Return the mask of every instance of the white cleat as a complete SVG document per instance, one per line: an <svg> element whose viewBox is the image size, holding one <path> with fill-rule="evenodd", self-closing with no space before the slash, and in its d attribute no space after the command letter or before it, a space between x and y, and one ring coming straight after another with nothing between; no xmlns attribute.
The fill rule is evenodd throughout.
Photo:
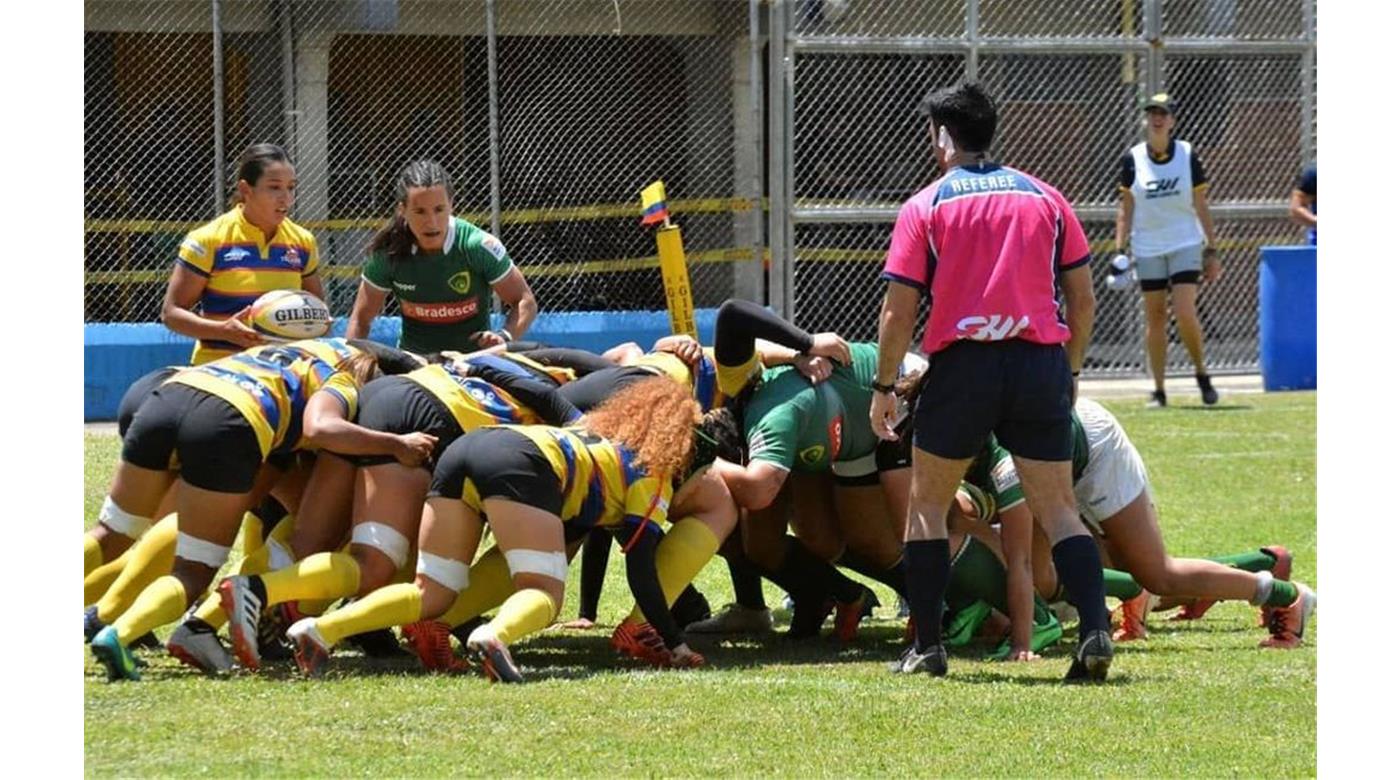
<svg viewBox="0 0 1400 780"><path fill-rule="evenodd" d="M297 621L287 630L286 635L293 643L295 650L295 659L299 669L308 677L317 677L321 675L329 661L331 646L322 636L316 626L316 618L307 617Z"/></svg>
<svg viewBox="0 0 1400 780"><path fill-rule="evenodd" d="M245 576L232 576L223 580L218 587L221 606L228 618L229 635L235 654L244 667L250 670L257 670L260 666L260 655L258 643L258 630L261 613L264 605L250 587L250 578Z"/></svg>
<svg viewBox="0 0 1400 780"><path fill-rule="evenodd" d="M708 619L692 623L684 628L687 633L702 634L756 634L771 633L773 629L772 612L766 608L757 609L745 607L738 604L732 603L725 606L719 613Z"/></svg>
<svg viewBox="0 0 1400 780"><path fill-rule="evenodd" d="M206 674L215 675L228 674L232 668L232 658L220 641L216 633L201 621L193 624L189 622L181 623L167 641L166 648L169 653L182 662Z"/></svg>

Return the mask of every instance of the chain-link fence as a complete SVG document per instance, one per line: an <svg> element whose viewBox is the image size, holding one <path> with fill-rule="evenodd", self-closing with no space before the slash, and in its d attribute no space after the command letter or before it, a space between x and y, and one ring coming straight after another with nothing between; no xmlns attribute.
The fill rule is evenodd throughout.
<svg viewBox="0 0 1400 780"><path fill-rule="evenodd" d="M1210 197L1225 276L1202 288L1199 304L1212 371L1256 371L1258 367L1257 280L1258 246L1299 242L1301 232L1286 221L1286 202L1298 173L1315 152L1315 29L1312 0L1089 0L1074 3L970 1L914 5L894 0L774 0L770 9L774 29L788 30L779 42L791 63L772 80L769 107L777 136L792 147L791 176L771 182L774 306L811 330L836 330L853 339L874 339L883 284L878 274L898 205L937 175L924 123L915 111L923 94L965 76L983 82L997 101L1000 118L994 157L1035 174L1060 189L1074 204L1092 244L1099 306L1086 372L1100 376L1143 374L1143 316L1137 292L1109 290L1103 283L1113 245L1119 159L1142 135L1140 96L1166 90L1181 104L1176 135L1192 142L1212 182ZM1178 374L1192 368L1185 351L1174 343L1168 354L1168 370Z"/></svg>
<svg viewBox="0 0 1400 780"><path fill-rule="evenodd" d="M498 234L529 278L544 310L651 310L665 308L652 237L638 225L638 191L656 177L666 180L673 217L682 225L698 307L736 296L767 302L802 325L872 340L882 287L878 274L897 205L933 178L933 159L916 104L932 88L967 76L986 82L1001 109L997 156L1058 186L1079 210L1098 257L1111 250L1117 159L1141 136L1137 100L1146 90L1167 89L1180 101L1179 135L1193 142L1208 170L1226 277L1204 288L1201 303L1211 362L1219 371L1257 366L1256 247L1297 240L1283 208L1294 176L1313 155L1316 123L1313 0L1139 0L910 2L885 0L87 0L85 33L86 320L153 322L182 234L227 208L237 157L250 144L271 140L290 150L300 179L294 219L317 234L333 310L348 313L369 237L393 213L394 176L410 159L437 158L454 177L456 213ZM1142 317L1136 294L1102 289L1090 370L1100 374L1139 372ZM1173 350L1172 371L1188 364Z"/></svg>

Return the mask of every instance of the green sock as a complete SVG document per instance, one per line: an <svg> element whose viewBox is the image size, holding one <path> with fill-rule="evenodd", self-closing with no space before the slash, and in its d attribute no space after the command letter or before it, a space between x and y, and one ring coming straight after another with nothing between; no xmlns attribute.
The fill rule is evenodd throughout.
<svg viewBox="0 0 1400 780"><path fill-rule="evenodd" d="M1274 580L1271 592L1264 606L1275 607L1286 607L1292 604L1298 597L1298 590L1292 582L1286 581Z"/></svg>
<svg viewBox="0 0 1400 780"><path fill-rule="evenodd" d="M1136 597L1141 594L1143 589L1127 572L1105 568L1103 574L1106 595L1125 601Z"/></svg>
<svg viewBox="0 0 1400 780"><path fill-rule="evenodd" d="M1275 556L1261 549L1239 554L1207 558L1209 560L1249 572L1257 572L1271 569L1276 561Z"/></svg>

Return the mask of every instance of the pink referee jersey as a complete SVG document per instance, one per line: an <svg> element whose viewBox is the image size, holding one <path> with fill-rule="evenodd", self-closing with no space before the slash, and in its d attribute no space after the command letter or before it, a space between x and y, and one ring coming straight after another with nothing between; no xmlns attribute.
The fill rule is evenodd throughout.
<svg viewBox="0 0 1400 780"><path fill-rule="evenodd" d="M1017 338L1036 343L1059 344L1070 340L1070 330L1061 317L1057 297L1057 273L1089 262L1089 249L1083 229L1064 197L1056 189L1025 173L1005 166L989 164L955 168L904 203L894 228L882 278L932 292L932 304L922 346L929 355L958 340L999 341Z"/></svg>

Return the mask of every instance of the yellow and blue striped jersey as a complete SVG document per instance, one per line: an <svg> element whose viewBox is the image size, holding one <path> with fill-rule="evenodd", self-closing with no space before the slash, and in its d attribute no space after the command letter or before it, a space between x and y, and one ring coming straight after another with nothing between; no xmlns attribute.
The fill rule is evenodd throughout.
<svg viewBox="0 0 1400 780"><path fill-rule="evenodd" d="M480 378L464 376L441 365L429 365L405 374L405 378L422 386L445 405L464 432L491 425L514 424L534 425L543 422L538 415L506 391Z"/></svg>
<svg viewBox="0 0 1400 780"><path fill-rule="evenodd" d="M579 427L558 428L547 426L509 426L512 430L529 438L542 452L559 478L564 499L562 517L564 521L588 527L610 527L620 525L628 516L638 518L643 527L651 523L659 524L666 520L673 489L669 474L650 475L635 463L635 455L630 450Z"/></svg>
<svg viewBox="0 0 1400 780"><path fill-rule="evenodd" d="M240 412L254 430L264 457L276 449L290 450L301 446L301 420L307 401L318 391L325 390L338 398L347 410L347 417L353 419L357 411L359 387L351 375L334 367L340 360L330 361L322 358L340 355L341 350L355 351L340 339L298 341L283 345L255 347L236 354L178 372L167 381L191 386L225 399Z"/></svg>
<svg viewBox="0 0 1400 780"><path fill-rule="evenodd" d="M702 411L706 412L720 405L725 400L719 386L717 365L715 361L712 348L704 348L702 356L694 367L688 365L674 354L667 352L653 352L644 354L636 364L657 370L691 390Z"/></svg>
<svg viewBox="0 0 1400 780"><path fill-rule="evenodd" d="M267 242L263 231L244 218L242 206L238 205L212 221L188 233L179 248L177 263L208 281L199 302L204 316L213 319L226 319L253 302L262 294L277 289L302 289L302 278L316 273L319 267L319 255L315 238L309 231L286 219L281 222L273 239ZM238 352L240 348L231 342L199 340L190 361L197 365Z"/></svg>

